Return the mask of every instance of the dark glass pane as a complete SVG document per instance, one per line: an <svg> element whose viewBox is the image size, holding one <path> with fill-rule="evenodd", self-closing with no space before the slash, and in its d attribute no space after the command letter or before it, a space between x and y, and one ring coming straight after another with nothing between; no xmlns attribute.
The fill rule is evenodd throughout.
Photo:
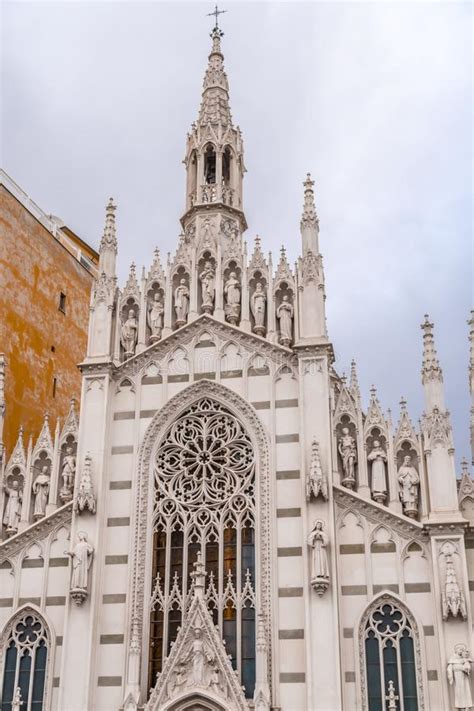
<svg viewBox="0 0 474 711"><path fill-rule="evenodd" d="M148 677L148 687L150 688L155 685L157 673L161 671L163 658L163 612L159 611L156 611L151 613L150 636L150 645Z"/></svg>
<svg viewBox="0 0 474 711"><path fill-rule="evenodd" d="M1 707L2 711L10 711L11 707L10 703L13 697L15 684L15 675L17 659L17 649L12 641L7 650L5 657L5 664L2 693L2 705Z"/></svg>
<svg viewBox="0 0 474 711"><path fill-rule="evenodd" d="M47 655L47 649L43 640L41 641L39 646L36 651L34 670L33 678L32 699L31 711L42 711L43 705L44 688L46 671Z"/></svg>
<svg viewBox="0 0 474 711"><path fill-rule="evenodd" d="M236 610L229 605L224 609L223 620L223 636L226 642L226 652L232 656L232 665L235 670L236 668L237 660L236 631Z"/></svg>
<svg viewBox="0 0 474 711"><path fill-rule="evenodd" d="M18 684L20 686L22 699L26 709L29 697L29 685L31 665L31 657L27 651L20 660L20 670Z"/></svg>
<svg viewBox="0 0 474 711"><path fill-rule="evenodd" d="M254 588L255 574L255 559L254 536L254 529L250 527L246 527L241 530L242 548L241 561L242 559L241 572L242 579L245 583L245 576L248 568L250 572L250 577Z"/></svg>
<svg viewBox="0 0 474 711"><path fill-rule="evenodd" d="M237 537L235 528L228 527L224 531L224 562L223 566L224 582L224 589L227 582L229 570L231 571L234 584L235 586L236 566L236 549Z"/></svg>
<svg viewBox="0 0 474 711"><path fill-rule="evenodd" d="M209 585L212 579L217 592L219 589L219 575L218 552L218 546L217 542L208 542L206 545L206 552L205 567L207 574L206 581Z"/></svg>
<svg viewBox="0 0 474 711"><path fill-rule="evenodd" d="M393 681L395 688L395 693L398 694L398 684L397 661L397 657L396 650L391 640L389 640L383 650L384 669L385 685L385 691L387 691L389 681Z"/></svg>
<svg viewBox="0 0 474 711"><path fill-rule="evenodd" d="M248 607L242 609L242 619L241 623L242 627L241 648L242 678L242 683L245 687L245 692L246 698L253 698L253 694L255 685L255 609Z"/></svg>
<svg viewBox="0 0 474 711"><path fill-rule="evenodd" d="M170 562L170 575L169 588L171 589L176 572L180 580L182 579L183 565L183 531L173 531L171 535L171 549L170 553L171 557Z"/></svg>
<svg viewBox="0 0 474 711"><path fill-rule="evenodd" d="M405 711L418 711L416 673L415 666L413 640L409 636L407 631L405 631L400 641L400 651L402 671L403 697Z"/></svg>
<svg viewBox="0 0 474 711"><path fill-rule="evenodd" d="M368 693L369 711L383 711L382 700L379 649L379 642L375 637L373 632L371 631L366 639L365 643L366 665L367 673Z"/></svg>
<svg viewBox="0 0 474 711"><path fill-rule="evenodd" d="M171 609L168 614L168 634L167 655L169 655L171 647L172 642L174 642L177 636L178 628L181 624L181 610Z"/></svg>

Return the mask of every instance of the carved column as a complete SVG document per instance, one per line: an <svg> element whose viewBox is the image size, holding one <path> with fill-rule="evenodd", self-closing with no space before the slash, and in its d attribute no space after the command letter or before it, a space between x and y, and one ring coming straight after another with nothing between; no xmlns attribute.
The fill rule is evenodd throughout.
<svg viewBox="0 0 474 711"><path fill-rule="evenodd" d="M250 296L248 286L247 250L247 244L244 240L243 247L242 272L242 284L241 305L242 313L240 327L245 331L250 332L251 328L250 319L250 304L249 300Z"/></svg>
<svg viewBox="0 0 474 711"><path fill-rule="evenodd" d="M170 265L169 254L168 256L166 271L166 282L164 302L164 325L162 337L165 338L172 333L172 315L173 301L172 280L170 270Z"/></svg>
<svg viewBox="0 0 474 711"><path fill-rule="evenodd" d="M273 290L273 275L272 254L269 252L268 265L268 289L267 296L268 318L268 330L267 337L272 342L276 342L277 338L276 329L275 306L275 300Z"/></svg>
<svg viewBox="0 0 474 711"><path fill-rule="evenodd" d="M193 248L191 260L190 281L190 306L189 317L188 322L192 321L196 319L198 315L198 291L199 281L197 271L198 271L196 259L196 252L195 248ZM199 223L199 229L201 226Z"/></svg>
<svg viewBox="0 0 474 711"><path fill-rule="evenodd" d="M143 351L146 347L147 311L147 306L146 281L144 269L143 270L141 282L139 314L138 339L136 349L137 354Z"/></svg>
<svg viewBox="0 0 474 711"><path fill-rule="evenodd" d="M19 523L18 532L22 531L30 525L31 497L32 499L32 485L34 478L32 455L33 446L31 437L30 437L28 446L23 495L21 514L21 518Z"/></svg>
<svg viewBox="0 0 474 711"><path fill-rule="evenodd" d="M217 249L216 280L215 281L215 303L214 316L220 320L224 320L223 295L222 261L222 250L220 242L218 240Z"/></svg>
<svg viewBox="0 0 474 711"><path fill-rule="evenodd" d="M45 515L48 515L54 511L57 507L58 491L59 487L60 465L61 454L60 445L60 432L59 421L58 419L56 426L54 443L53 456L50 475L50 482L49 497Z"/></svg>

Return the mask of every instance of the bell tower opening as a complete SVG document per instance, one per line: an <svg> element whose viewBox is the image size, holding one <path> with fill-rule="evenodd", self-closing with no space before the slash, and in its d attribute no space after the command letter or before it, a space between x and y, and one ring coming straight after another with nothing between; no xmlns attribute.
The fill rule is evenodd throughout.
<svg viewBox="0 0 474 711"><path fill-rule="evenodd" d="M204 154L204 175L206 184L210 185L216 183L216 153L213 145L209 143L206 147Z"/></svg>

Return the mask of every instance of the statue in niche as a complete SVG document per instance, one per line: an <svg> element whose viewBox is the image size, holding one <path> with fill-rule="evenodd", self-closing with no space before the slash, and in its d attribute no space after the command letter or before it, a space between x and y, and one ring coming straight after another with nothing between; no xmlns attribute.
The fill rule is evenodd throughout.
<svg viewBox="0 0 474 711"><path fill-rule="evenodd" d="M72 559L72 570L70 590L70 594L72 598L77 605L81 605L87 597L88 573L92 560L94 550L87 540L87 534L80 530L77 535L78 540L73 550L65 553Z"/></svg>
<svg viewBox="0 0 474 711"><path fill-rule="evenodd" d="M211 261L206 261L203 270L199 276L201 283L202 306L202 310L207 313L212 313L214 306L215 278L215 271Z"/></svg>
<svg viewBox="0 0 474 711"><path fill-rule="evenodd" d="M466 645L461 643L454 646L454 654L449 660L447 666L447 675L449 684L454 687L454 708L463 711L469 711L472 707L471 680L471 670L472 660L470 657L470 653Z"/></svg>
<svg viewBox="0 0 474 711"><path fill-rule="evenodd" d="M48 501L48 497L50 485L49 467L45 464L42 468L41 473L36 478L32 486L32 490L34 495L34 506L33 517L35 521L45 516L46 512L46 508Z"/></svg>
<svg viewBox="0 0 474 711"><path fill-rule="evenodd" d="M133 309L128 310L128 318L123 323L121 327L121 343L125 351L125 357L127 358L132 356L135 352L138 334L138 323Z"/></svg>
<svg viewBox="0 0 474 711"><path fill-rule="evenodd" d="M17 480L13 480L11 486L5 485L4 490L8 496L8 500L4 512L3 523L6 527L7 535L13 535L18 532L18 527L21 515L21 504L23 496L23 493Z"/></svg>
<svg viewBox="0 0 474 711"><path fill-rule="evenodd" d="M412 464L412 459L410 455L405 455L402 465L398 468L398 480L400 487L400 498L402 502L404 512L408 517L415 518L418 512L418 497L419 479L418 472Z"/></svg>
<svg viewBox="0 0 474 711"><path fill-rule="evenodd" d="M153 299L148 309L148 325L151 331L150 342L154 342L160 340L162 332L164 308L162 301L159 294L155 292Z"/></svg>
<svg viewBox="0 0 474 711"><path fill-rule="evenodd" d="M378 503L383 504L386 499L387 495L386 468L387 455L385 451L378 440L374 440L372 449L368 456L368 461L372 463L371 474L371 486L372 498Z"/></svg>
<svg viewBox="0 0 474 711"><path fill-rule="evenodd" d="M256 333L263 336L265 333L265 321L266 297L262 282L257 282L254 293L251 298L251 308L255 323L253 330Z"/></svg>
<svg viewBox="0 0 474 711"><path fill-rule="evenodd" d="M189 304L190 292L185 279L183 278L176 289L174 297L175 301L176 325L179 327L186 323L189 310Z"/></svg>
<svg viewBox="0 0 474 711"><path fill-rule="evenodd" d="M63 480L63 484L59 494L60 499L62 503L66 503L72 499L72 495L74 483L76 467L76 457L74 456L72 447L68 446L66 449L66 453L64 457L61 475Z"/></svg>
<svg viewBox="0 0 474 711"><path fill-rule="evenodd" d="M282 301L277 310L277 316L280 322L280 343L285 346L289 346L292 341L292 327L294 311L293 305L289 301L288 295L284 294Z"/></svg>
<svg viewBox="0 0 474 711"><path fill-rule="evenodd" d="M343 474L342 485L348 488L353 489L355 485L355 467L357 460L357 448L355 439L351 435L348 427L343 427L341 436L338 445L338 450L342 460L343 470Z"/></svg>
<svg viewBox="0 0 474 711"><path fill-rule="evenodd" d="M454 617L460 616L463 620L467 618L467 611L464 597L457 579L453 558L451 554L444 554L446 566L446 575L444 589L442 592L442 607L443 619L447 620L450 614Z"/></svg>
<svg viewBox="0 0 474 711"><path fill-rule="evenodd" d="M326 502L328 499L328 488L327 479L322 470L319 451L319 445L316 439L313 439L312 445L311 460L306 485L306 497L309 502L312 498L317 499L320 494Z"/></svg>
<svg viewBox="0 0 474 711"><path fill-rule="evenodd" d="M308 538L308 543L312 550L311 581L311 585L316 592L321 596L329 587L330 574L326 548L327 548L329 541L328 535L324 532L324 524L322 520L317 520Z"/></svg>
<svg viewBox="0 0 474 711"><path fill-rule="evenodd" d="M214 661L214 657L205 641L200 627L196 626L193 630L193 640L187 656L185 662L191 664L191 677L190 681L192 686L207 686L206 674L208 665Z"/></svg>
<svg viewBox="0 0 474 711"><path fill-rule="evenodd" d="M237 278L236 272L231 272L228 279L225 283L224 288L224 294L226 302L225 309L226 319L231 323L235 325L237 324L240 314L240 300L241 296L240 291L240 284Z"/></svg>

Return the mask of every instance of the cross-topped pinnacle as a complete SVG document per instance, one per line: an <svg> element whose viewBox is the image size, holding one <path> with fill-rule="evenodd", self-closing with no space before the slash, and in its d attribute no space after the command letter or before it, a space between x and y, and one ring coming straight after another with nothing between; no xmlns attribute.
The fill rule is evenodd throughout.
<svg viewBox="0 0 474 711"><path fill-rule="evenodd" d="M214 29L219 29L218 20L219 15L227 12L227 10L220 10L218 9L218 5L216 4L213 12L207 14L207 16L214 16L215 18L215 24Z"/></svg>

